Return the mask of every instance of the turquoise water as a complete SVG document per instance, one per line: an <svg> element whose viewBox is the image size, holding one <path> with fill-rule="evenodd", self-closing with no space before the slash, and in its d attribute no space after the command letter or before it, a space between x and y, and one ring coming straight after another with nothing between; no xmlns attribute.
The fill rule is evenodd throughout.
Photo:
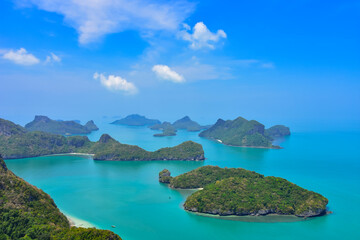
<svg viewBox="0 0 360 240"><path fill-rule="evenodd" d="M104 124L99 131L89 135L90 139L97 140L103 132L109 133L122 143L136 144L148 150L153 150L167 146L173 146L189 139L202 144L207 158L205 162L109 162L93 161L89 156L50 156L27 159L7 160L8 167L18 175L51 195L60 209L73 216L87 221L102 229L109 229L117 233L126 240L205 239L227 240L246 239L360 239L359 223L360 207L360 133L296 133L278 142L285 148L278 150L239 148L226 146L198 137L196 133L180 131L176 137L156 138L152 136L155 132L144 127L129 127ZM302 187L321 193L329 199L329 210L335 212L331 215L295 222L261 222L235 221L206 217L186 212L181 207L189 191L170 190L166 185L158 183L158 172L167 167L174 176L204 165L217 165L223 167L241 167L267 175L283 177ZM117 228L110 228L113 224Z"/></svg>

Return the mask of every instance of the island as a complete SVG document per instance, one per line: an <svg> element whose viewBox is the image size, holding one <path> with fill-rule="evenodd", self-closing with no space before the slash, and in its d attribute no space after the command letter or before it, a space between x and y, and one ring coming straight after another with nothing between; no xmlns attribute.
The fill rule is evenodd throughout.
<svg viewBox="0 0 360 240"><path fill-rule="evenodd" d="M272 143L275 137L283 136L283 134L290 134L290 131L287 127L278 125L273 127L266 130L264 125L254 120L247 120L241 117L239 117L233 120L229 120L225 121L219 118L216 123L211 127L201 132L199 135L201 137L216 141L223 144L233 146L263 148L282 148L274 145ZM284 130L286 128L288 132Z"/></svg>
<svg viewBox="0 0 360 240"><path fill-rule="evenodd" d="M264 135L270 137L272 139L278 138L280 137L289 136L291 133L289 128L283 125L276 125L266 129L265 130Z"/></svg>
<svg viewBox="0 0 360 240"><path fill-rule="evenodd" d="M79 123L75 121L61 121L53 120L49 118L46 116L35 116L34 120L31 122L25 125L25 129L29 131L39 131L51 133L55 134L68 135L84 134L88 134L94 131L98 130L98 128L92 120L86 123L84 126Z"/></svg>
<svg viewBox="0 0 360 240"><path fill-rule="evenodd" d="M111 123L112 124L119 125L138 126L150 126L162 123L158 120L154 119L149 119L144 116L143 116L136 114L131 114L133 115L129 115L123 119L117 120Z"/></svg>
<svg viewBox="0 0 360 240"><path fill-rule="evenodd" d="M153 152L147 151L137 146L133 145L123 144L117 141L107 134L103 134L97 142L90 141L87 136L66 136L37 131L28 131L24 128L8 120L0 119L0 153L5 159L24 158L55 154L76 153L93 154L93 160L124 161L142 161L165 160L171 160L200 161L205 159L202 145L191 141L187 141L173 147L162 148Z"/></svg>
<svg viewBox="0 0 360 240"><path fill-rule="evenodd" d="M209 126L202 126L196 122L190 119L190 117L186 116L176 121L172 124L175 128L176 129L185 129L188 131L194 131L194 132L202 130L207 128Z"/></svg>
<svg viewBox="0 0 360 240"><path fill-rule="evenodd" d="M73 239L86 240L97 239L122 240L118 235L108 230L101 230L93 228L85 228L71 227L68 219L59 210L51 197L43 191L28 183L24 180L18 177L11 171L7 167L4 161L0 155L0 234L0 239L52 239L56 240L65 239Z"/></svg>
<svg viewBox="0 0 360 240"><path fill-rule="evenodd" d="M266 177L258 173L240 168L222 168L215 166L204 166L183 174L176 177L171 177L170 172L165 169L159 173L159 181L163 183L168 183L171 188L190 189L201 189L188 197L183 205L186 211L225 216L234 215L241 216L248 215L255 216L271 214L288 215L293 215L299 217L311 217L320 216L326 214L326 207L328 203L328 199L319 194L300 187L282 178L270 176Z"/></svg>
<svg viewBox="0 0 360 240"><path fill-rule="evenodd" d="M175 127L169 122L162 122L164 123L154 125L150 127L150 129L155 130L162 130L162 133L155 134L152 136L158 137L171 136L175 136L177 131Z"/></svg>

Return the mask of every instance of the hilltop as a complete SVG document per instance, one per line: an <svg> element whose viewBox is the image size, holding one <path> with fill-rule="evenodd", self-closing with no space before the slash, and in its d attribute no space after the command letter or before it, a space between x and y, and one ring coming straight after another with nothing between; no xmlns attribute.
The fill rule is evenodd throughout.
<svg viewBox="0 0 360 240"><path fill-rule="evenodd" d="M211 127L209 129L202 131L198 136L203 137L228 145L235 146L254 147L273 148L279 148L281 147L272 145L272 140L276 137L283 136L283 134L291 134L288 128L284 126L275 126L266 130L264 125L254 120L247 120L241 117L231 120L223 121L225 120L220 119ZM284 130L286 128L288 132Z"/></svg>
<svg viewBox="0 0 360 240"><path fill-rule="evenodd" d="M92 132L93 131L98 130L98 128L92 120L88 122L84 126L75 121L61 121L53 120L49 118L46 116L35 116L34 120L31 122L25 125L25 129L29 131L39 131L51 133L56 134L66 135L83 134L88 134Z"/></svg>
<svg viewBox="0 0 360 240"><path fill-rule="evenodd" d="M133 115L129 115L123 119L117 120L111 123L112 124L119 125L138 126L149 126L162 123L158 120L154 119L149 119L144 116L143 116L136 114L131 114Z"/></svg>

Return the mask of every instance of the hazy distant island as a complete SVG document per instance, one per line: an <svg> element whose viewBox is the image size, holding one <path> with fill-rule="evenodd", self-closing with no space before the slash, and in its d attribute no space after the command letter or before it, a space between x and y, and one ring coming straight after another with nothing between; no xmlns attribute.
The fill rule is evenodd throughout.
<svg viewBox="0 0 360 240"><path fill-rule="evenodd" d="M87 122L85 125L81 125L81 124L75 121L65 121L53 120L49 118L46 116L35 116L34 120L31 122L25 125L25 128L29 131L39 131L51 133L56 134L66 135L83 134L88 134L94 131L98 130L98 128L92 120Z"/></svg>
<svg viewBox="0 0 360 240"><path fill-rule="evenodd" d="M186 116L176 121L172 124L169 122L165 122L158 124L157 124L150 126L150 129L155 130L162 130L163 132L159 134L154 134L155 137L170 136L175 136L177 131L178 130L182 129L193 132L198 131L209 128L211 126L202 126L196 122L190 119L190 117Z"/></svg>
<svg viewBox="0 0 360 240"><path fill-rule="evenodd" d="M150 127L151 129L156 130L162 130L162 133L155 134L152 136L158 137L171 136L175 136L177 131L175 127L169 122L164 122L160 124L156 124Z"/></svg>
<svg viewBox="0 0 360 240"><path fill-rule="evenodd" d="M96 160L123 161L139 161L162 160L180 160L197 161L205 159L203 149L201 145L192 141L188 141L173 147L162 148L156 151L152 152L147 151L137 146L120 143L107 134L103 134L97 142L92 142L85 136L71 136L67 137L60 135L37 131L31 132L22 127L4 119L0 119L0 154L6 159L23 158L40 156L53 154L78 153L94 154L93 159Z"/></svg>
<svg viewBox="0 0 360 240"><path fill-rule="evenodd" d="M239 117L234 120L229 120L225 121L220 119L212 126L210 128L203 131L199 134L200 137L204 137L209 139L214 140L223 144L234 146L252 147L273 148L281 148L278 146L271 145L274 138L283 136L290 135L290 131L289 128L281 125L277 125L265 130L264 125L254 120L247 120L241 117Z"/></svg>
<svg viewBox="0 0 360 240"><path fill-rule="evenodd" d="M0 239L52 239L56 240L65 239L75 239L82 240L101 239L122 240L118 235L108 230L101 230L93 228L83 228L71 227L68 219L59 210L51 197L46 193L18 177L11 171L7 167L0 154Z"/></svg>
<svg viewBox="0 0 360 240"><path fill-rule="evenodd" d="M143 116L136 114L131 114L133 115L129 115L123 119L117 120L111 123L112 124L119 125L138 126L150 126L162 123L158 120L154 119L149 119L144 116Z"/></svg>
<svg viewBox="0 0 360 240"><path fill-rule="evenodd" d="M205 166L175 177L171 177L170 172L165 169L159 173L159 181L163 183L168 183L171 188L188 189L194 189L198 188L202 189L194 193L187 198L184 204L184 208L189 211L223 216L232 215L236 215L240 216L249 215L257 216L270 214L293 215L300 217L311 217L320 216L326 214L326 207L328 203L328 199L317 193L302 188L282 178L269 176L269 178L257 173L240 168L222 168L215 166Z"/></svg>

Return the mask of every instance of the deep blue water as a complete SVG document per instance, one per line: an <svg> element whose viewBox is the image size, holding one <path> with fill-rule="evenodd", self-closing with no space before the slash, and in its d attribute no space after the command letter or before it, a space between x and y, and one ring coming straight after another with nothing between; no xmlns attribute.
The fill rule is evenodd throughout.
<svg viewBox="0 0 360 240"><path fill-rule="evenodd" d="M108 133L122 143L135 144L149 150L155 150L162 147L173 146L187 140L193 140L203 145L207 159L203 162L173 162L169 161L139 162L109 162L93 161L89 156L50 156L6 161L9 168L18 175L51 195L60 209L69 214L92 223L100 228L113 230L126 240L205 239L227 240L246 239L360 239L360 173L360 133L325 132L311 133L293 133L291 136L278 141L284 149L259 149L231 147L198 137L197 133L181 131L174 137L156 138L152 136L155 132L145 127L134 127L116 126L104 123L100 126L100 130L89 135L90 139L97 140L102 133ZM240 167L267 175L282 177L300 186L320 193L329 199L329 209L334 214L296 222L259 222L233 221L200 216L186 212L180 207L189 193L170 189L158 182L158 172L165 168L169 169L174 176L204 165L217 165L221 167ZM117 228L110 228L113 224Z"/></svg>

